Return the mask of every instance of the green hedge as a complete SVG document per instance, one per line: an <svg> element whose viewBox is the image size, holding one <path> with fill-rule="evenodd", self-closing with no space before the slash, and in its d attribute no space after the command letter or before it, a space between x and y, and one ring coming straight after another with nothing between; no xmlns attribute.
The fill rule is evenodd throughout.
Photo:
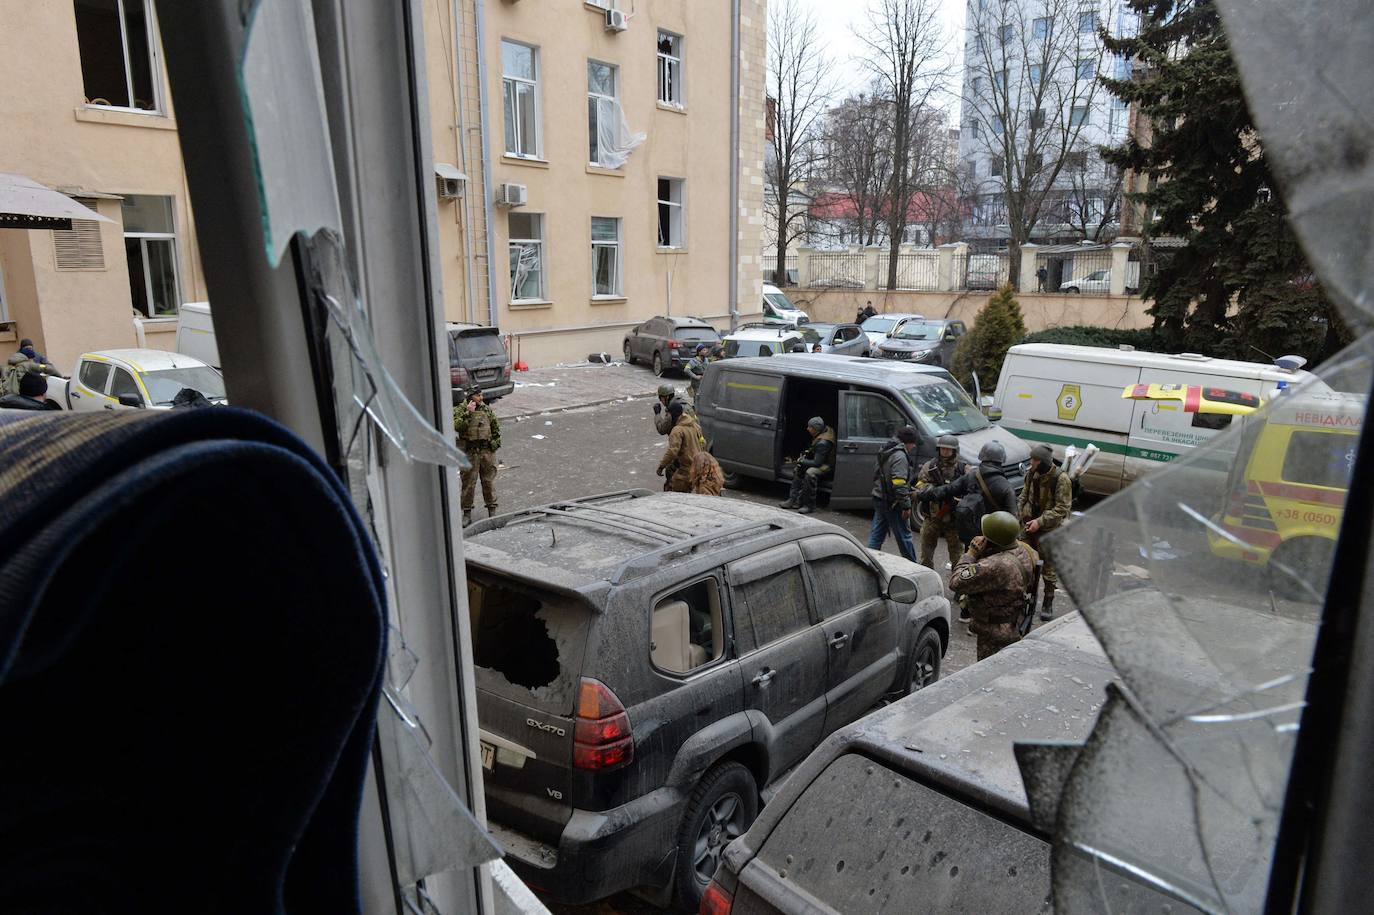
<svg viewBox="0 0 1374 915"><path fill-rule="evenodd" d="M1152 329L1117 329L1097 326L1078 325L1053 328L1028 334L1021 342L1118 348L1124 344L1143 351L1163 351L1163 344Z"/></svg>

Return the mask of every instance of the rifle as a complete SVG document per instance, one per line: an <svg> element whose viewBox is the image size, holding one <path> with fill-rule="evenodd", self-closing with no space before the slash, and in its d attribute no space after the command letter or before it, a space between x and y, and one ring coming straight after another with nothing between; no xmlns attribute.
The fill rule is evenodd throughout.
<svg viewBox="0 0 1374 915"><path fill-rule="evenodd" d="M1033 567L1031 579L1025 597L1023 610L1017 621L1017 631L1021 637L1025 637L1029 632L1032 626L1041 577L1043 562L1037 551ZM1029 544L1022 544L1027 549L1035 549Z"/></svg>

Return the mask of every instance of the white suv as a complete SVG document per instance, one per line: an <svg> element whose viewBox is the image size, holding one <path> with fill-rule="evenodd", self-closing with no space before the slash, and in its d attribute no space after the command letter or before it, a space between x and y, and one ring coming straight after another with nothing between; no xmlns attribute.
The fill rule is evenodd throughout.
<svg viewBox="0 0 1374 915"><path fill-rule="evenodd" d="M805 346L805 338L794 327L773 325L745 324L739 331L723 337L724 356L728 358L738 357L769 356L792 352L793 347L797 345Z"/></svg>

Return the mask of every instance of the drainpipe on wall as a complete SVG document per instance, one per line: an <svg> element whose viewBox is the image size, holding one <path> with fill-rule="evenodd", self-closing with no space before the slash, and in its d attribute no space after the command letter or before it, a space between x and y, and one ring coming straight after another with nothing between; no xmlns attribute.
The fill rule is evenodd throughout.
<svg viewBox="0 0 1374 915"><path fill-rule="evenodd" d="M486 220L487 274L489 325L498 327L497 299L494 277L496 258L494 238L494 188L491 171L487 64L484 0L475 0L475 11L481 144L482 149L483 189Z"/></svg>
<svg viewBox="0 0 1374 915"><path fill-rule="evenodd" d="M732 332L738 327L738 255L739 201L740 135L739 111L741 99L740 60L741 54L740 19L741 15L740 0L731 0L731 93L732 103L730 125L729 237L729 292L727 300L730 304L730 325Z"/></svg>
<svg viewBox="0 0 1374 915"><path fill-rule="evenodd" d="M462 42L462 19L461 0L451 0L452 37L454 45L452 81L454 102L454 132L460 171L471 177L471 170L468 163L466 118L463 74L464 56ZM476 312L474 270L474 256L472 240L473 229L471 187L463 188L463 198L461 203L455 201L455 207L461 207L466 284L465 319L476 324ZM490 227L488 223L487 230L489 236Z"/></svg>

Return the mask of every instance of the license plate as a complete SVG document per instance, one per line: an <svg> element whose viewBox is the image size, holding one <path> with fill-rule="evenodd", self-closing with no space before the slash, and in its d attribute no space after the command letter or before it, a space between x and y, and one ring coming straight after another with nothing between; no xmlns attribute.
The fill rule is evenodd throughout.
<svg viewBox="0 0 1374 915"><path fill-rule="evenodd" d="M494 745L483 742L480 742L481 764L483 769L489 771L494 771Z"/></svg>
<svg viewBox="0 0 1374 915"><path fill-rule="evenodd" d="M487 369L483 370L479 370L476 374L476 377L480 380L488 380L493 379L497 376L498 370L496 369Z"/></svg>

